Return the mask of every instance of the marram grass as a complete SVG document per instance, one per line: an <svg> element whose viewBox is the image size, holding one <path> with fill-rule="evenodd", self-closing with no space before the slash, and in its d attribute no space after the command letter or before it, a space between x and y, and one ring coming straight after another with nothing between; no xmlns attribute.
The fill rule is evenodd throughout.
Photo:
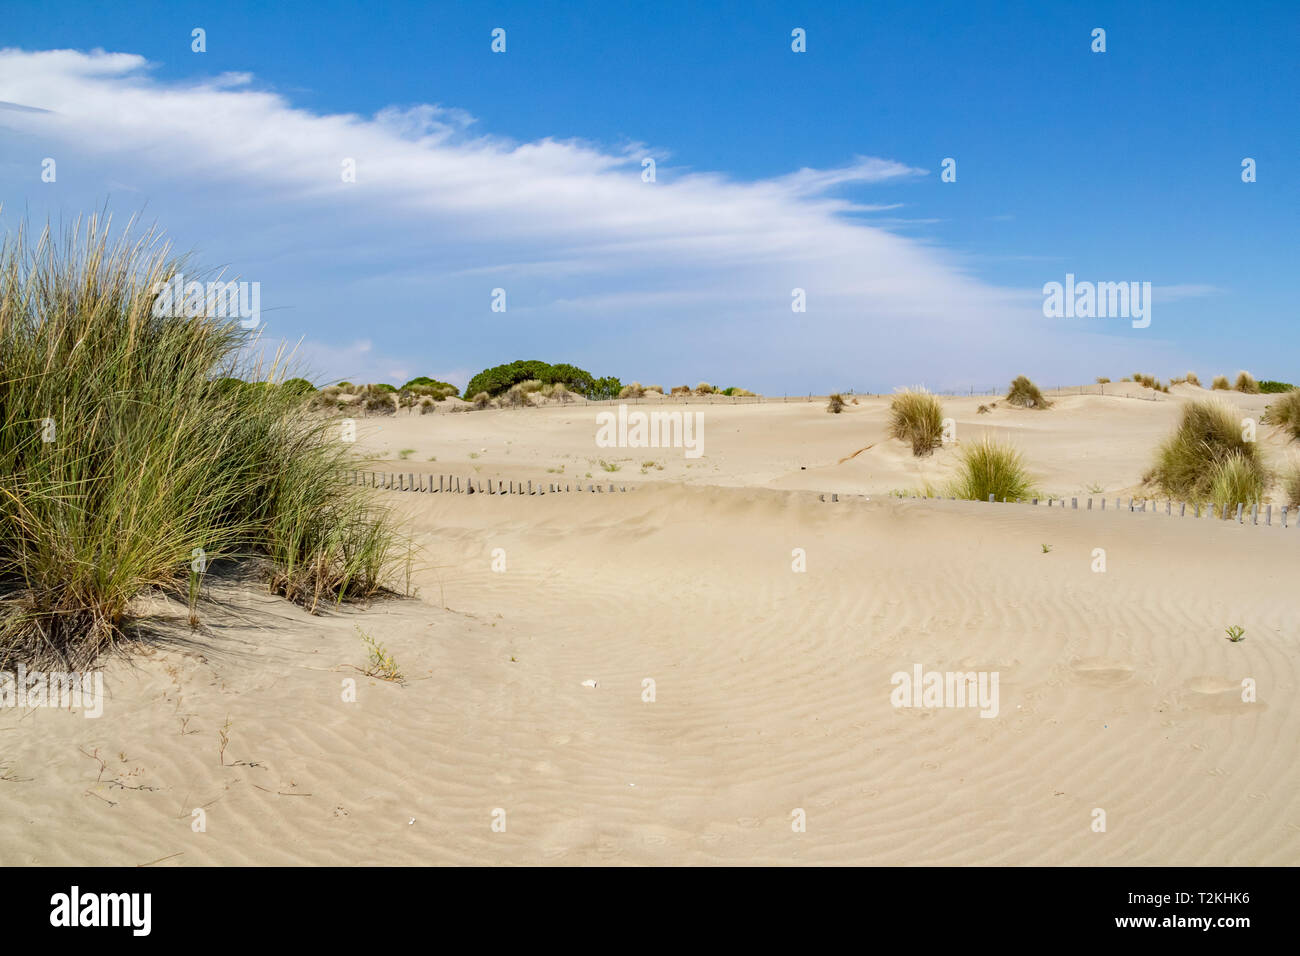
<svg viewBox="0 0 1300 956"><path fill-rule="evenodd" d="M152 290L186 269L157 235L111 238L111 221L92 216L57 235L19 230L0 244L0 642L0 665L83 667L125 635L131 599L154 587L193 599L195 567L202 573L215 562L255 559L267 570L271 589L313 610L320 602L367 597L395 583L410 555L384 510L339 474L358 465L335 422L310 414L299 390L271 384L246 385L232 378L283 379L285 370L240 362L248 334L224 319L157 317Z"/></svg>
<svg viewBox="0 0 1300 956"><path fill-rule="evenodd" d="M947 494L960 499L987 501L992 494L996 502L1032 497L1035 492L1019 451L1012 446L986 436L969 445L965 445L961 448L958 474L948 485Z"/></svg>
<svg viewBox="0 0 1300 956"><path fill-rule="evenodd" d="M889 436L910 444L914 456L923 456L931 454L942 443L943 421L942 405L937 397L925 391L905 389L896 394L891 401L889 412Z"/></svg>
<svg viewBox="0 0 1300 956"><path fill-rule="evenodd" d="M1217 400L1202 400L1185 405L1178 427L1160 446L1149 478L1164 493L1191 501L1222 503L1219 494L1227 494L1229 488L1263 488L1268 483L1268 475L1255 441L1244 440L1239 414L1229 406ZM1248 470L1255 477L1247 482L1242 476Z"/></svg>

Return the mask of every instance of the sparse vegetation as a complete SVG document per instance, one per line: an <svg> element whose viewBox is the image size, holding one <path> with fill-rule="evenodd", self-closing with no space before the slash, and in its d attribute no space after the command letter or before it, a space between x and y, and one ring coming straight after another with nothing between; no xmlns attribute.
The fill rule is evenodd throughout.
<svg viewBox="0 0 1300 956"><path fill-rule="evenodd" d="M1185 376L1185 383L1199 387L1200 387L1201 383L1195 372L1188 371Z"/></svg>
<svg viewBox="0 0 1300 956"><path fill-rule="evenodd" d="M1244 441L1236 413L1220 401L1203 400L1185 405L1179 425L1174 433L1162 443L1157 452L1156 463L1147 478L1167 494L1191 501L1224 500L1218 495L1252 488L1262 489L1267 483L1267 475L1256 443ZM1237 498L1233 501L1259 500L1257 495L1251 499Z"/></svg>
<svg viewBox="0 0 1300 956"><path fill-rule="evenodd" d="M1262 417L1262 422L1281 428L1293 440L1300 440L1300 391L1291 391L1282 394L1282 396L1268 405Z"/></svg>
<svg viewBox="0 0 1300 956"><path fill-rule="evenodd" d="M1006 399L1011 404L1015 406L1038 409L1047 409L1051 403L1045 399L1040 390L1028 377L1021 375L1012 381Z"/></svg>
<svg viewBox="0 0 1300 956"><path fill-rule="evenodd" d="M1295 386L1289 383L1273 380L1263 380L1259 382L1260 392L1272 394L1277 393L1282 393L1294 390Z"/></svg>
<svg viewBox="0 0 1300 956"><path fill-rule="evenodd" d="M404 683L405 679L394 658L383 645L367 634L358 625L356 629L366 647L367 653L367 667L361 671L368 677L373 677L396 683Z"/></svg>
<svg viewBox="0 0 1300 956"><path fill-rule="evenodd" d="M1248 394L1260 394L1260 385L1249 372L1243 370L1239 372L1233 387L1236 391Z"/></svg>
<svg viewBox="0 0 1300 956"><path fill-rule="evenodd" d="M1282 490L1288 504L1293 507L1300 507L1300 463L1293 460L1282 478Z"/></svg>
<svg viewBox="0 0 1300 956"><path fill-rule="evenodd" d="M1218 375L1212 381L1212 390L1231 390L1231 385L1226 376Z"/></svg>
<svg viewBox="0 0 1300 956"><path fill-rule="evenodd" d="M829 397L827 408L828 413L840 414L844 410L845 404L843 397L838 393L832 393Z"/></svg>
<svg viewBox="0 0 1300 956"><path fill-rule="evenodd" d="M1227 640L1236 643L1244 640L1244 629L1238 625L1233 625L1226 628Z"/></svg>
<svg viewBox="0 0 1300 956"><path fill-rule="evenodd" d="M986 501L992 494L996 501L1011 500L1032 496L1033 488L1019 451L1013 447L986 436L961 449L959 474L948 487L948 494L961 499Z"/></svg>
<svg viewBox="0 0 1300 956"><path fill-rule="evenodd" d="M1104 376L1096 377L1096 384L1106 384L1112 382L1109 378Z"/></svg>
<svg viewBox="0 0 1300 956"><path fill-rule="evenodd" d="M942 406L937 397L923 390L903 390L893 397L890 405L888 433L891 437L910 443L914 457L930 455L942 442L943 418Z"/></svg>

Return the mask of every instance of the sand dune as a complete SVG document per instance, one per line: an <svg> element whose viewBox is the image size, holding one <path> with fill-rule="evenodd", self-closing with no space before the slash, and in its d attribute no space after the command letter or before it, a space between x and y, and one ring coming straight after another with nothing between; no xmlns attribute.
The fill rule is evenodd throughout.
<svg viewBox="0 0 1300 956"><path fill-rule="evenodd" d="M1297 572L1300 530L1139 514L893 498L884 492L950 473L951 449L919 462L884 436L885 399L866 399L835 417L820 403L709 405L704 458L616 449L619 472L600 471L590 406L360 420L361 444L380 455L416 450L387 468L547 481L593 476L641 486L635 495L386 495L425 548L416 597L312 617L239 581L216 584L198 636L181 627L185 609L159 602L160 639L106 669L111 698L97 721L57 710L0 711L0 864L488 863L1251 864L1300 863L1300 779L1291 757L1300 735ZM1137 487L1153 446L1173 425L1181 398L1066 397L1048 412L976 408L990 399L947 399L962 441L987 428L1013 438L1048 491L1081 494L1095 481L1112 497ZM892 706L892 674L913 669L999 673L998 716L986 720L971 708ZM408 679L404 687L365 677L358 625L389 648ZM1269 396L1225 396L1256 416ZM1267 456L1280 461L1286 445L1260 429ZM358 702L341 700L343 679L358 678ZM192 832L193 809L206 808L206 833ZM1256 682L1258 700L1242 702L1244 678ZM1246 628L1241 644L1224 639L1228 624ZM806 814L806 833L791 830L796 809ZM792 571L796 548L806 554L806 572ZM492 830L495 809L505 810L505 832ZM221 763L218 731L230 739ZM1100 807L1107 831L1091 827Z"/></svg>

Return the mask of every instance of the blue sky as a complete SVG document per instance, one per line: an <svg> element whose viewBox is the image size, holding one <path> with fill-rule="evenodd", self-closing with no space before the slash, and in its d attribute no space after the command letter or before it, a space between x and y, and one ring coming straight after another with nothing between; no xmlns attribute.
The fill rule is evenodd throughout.
<svg viewBox="0 0 1300 956"><path fill-rule="evenodd" d="M390 380L425 373L461 382L484 366L526 357L569 362L630 382L738 384L768 393L996 384L1022 372L1054 385L1129 374L1234 373L1297 380L1291 348L1296 320L1300 4L1036 4L691 3L103 4L7 2L0 38L0 220L65 218L106 206L122 218L141 211L200 261L261 283L267 340L288 339L321 377ZM1070 272L1082 280L1152 282L1152 326L1135 330L1123 319L1045 319L1041 286ZM342 185L337 173L343 156L357 159L358 182ZM207 53L190 52L192 28L207 30ZM940 182L942 158L957 159L957 182ZM1257 160L1258 182L1241 182L1242 157ZM491 289L506 288L507 312L490 312ZM791 313L792 288L806 289L808 312ZM790 51L792 28L807 30L807 53ZM657 159L657 182L641 183L643 157ZM492 28L506 29L507 52L490 52ZM57 159L57 181L40 181L43 158ZM1090 51L1093 28L1106 29L1106 53Z"/></svg>

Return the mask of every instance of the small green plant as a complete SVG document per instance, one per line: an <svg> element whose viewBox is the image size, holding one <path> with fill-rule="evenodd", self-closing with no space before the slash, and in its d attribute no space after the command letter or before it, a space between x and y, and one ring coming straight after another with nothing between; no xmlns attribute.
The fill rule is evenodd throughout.
<svg viewBox="0 0 1300 956"><path fill-rule="evenodd" d="M1042 552L1044 554L1048 553L1052 550L1052 546L1044 543L1045 544L1041 544Z"/></svg>
<svg viewBox="0 0 1300 956"><path fill-rule="evenodd" d="M1085 490L1090 494L1102 494L1105 490L1103 485L1098 482L1093 482L1085 487Z"/></svg>
<svg viewBox="0 0 1300 956"><path fill-rule="evenodd" d="M468 457L472 459L476 459L480 456L478 452L470 452Z"/></svg>
<svg viewBox="0 0 1300 956"><path fill-rule="evenodd" d="M367 649L368 660L366 668L362 671L366 676L373 677L396 683L404 683L405 679L393 657L382 644L377 641L357 626L356 629Z"/></svg>
<svg viewBox="0 0 1300 956"><path fill-rule="evenodd" d="M399 457L402 461L408 459L410 455L414 454L415 449L403 449L399 451Z"/></svg>
<svg viewBox="0 0 1300 956"><path fill-rule="evenodd" d="M1226 628L1227 638L1230 641L1236 643L1244 640L1244 629L1237 625L1233 625Z"/></svg>
<svg viewBox="0 0 1300 956"><path fill-rule="evenodd" d="M607 462L601 458L600 465L603 470L607 472L615 472L621 470L621 465L615 462Z"/></svg>

